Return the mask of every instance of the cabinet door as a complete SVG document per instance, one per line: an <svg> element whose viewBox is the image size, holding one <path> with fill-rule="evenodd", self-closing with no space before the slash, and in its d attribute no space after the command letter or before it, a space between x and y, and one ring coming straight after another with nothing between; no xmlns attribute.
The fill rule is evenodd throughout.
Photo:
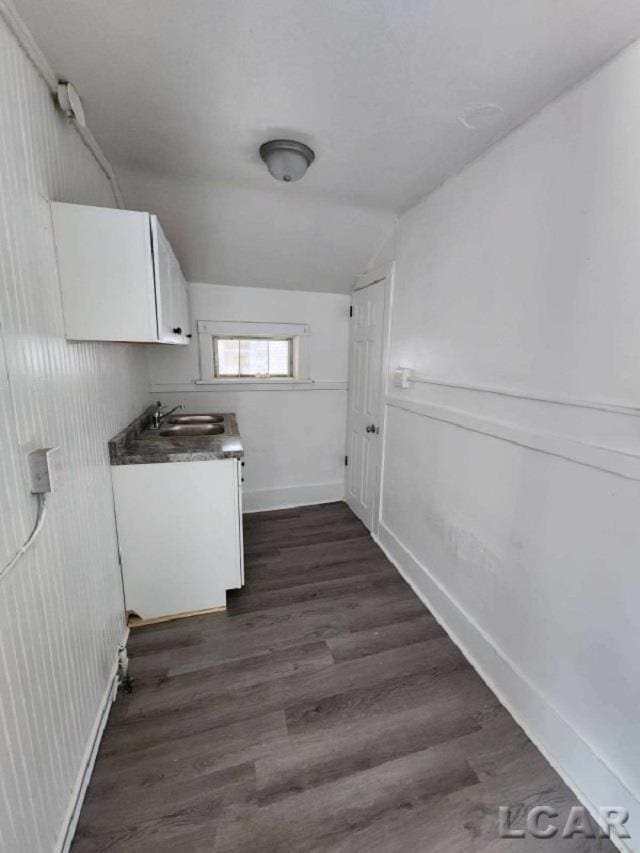
<svg viewBox="0 0 640 853"><path fill-rule="evenodd" d="M126 606L146 619L226 606L226 590L240 586L238 523L237 459L213 461L127 465L111 467Z"/></svg>
<svg viewBox="0 0 640 853"><path fill-rule="evenodd" d="M243 477L242 477L244 462L238 460L236 466L236 482L238 505L238 552L239 556L238 563L238 587L243 587L245 582L244 561L243 523L243 508L242 489Z"/></svg>
<svg viewBox="0 0 640 853"><path fill-rule="evenodd" d="M174 320L174 291L172 261L173 253L156 217L151 215L151 226L153 245L158 333L159 342L170 343L181 343L181 336L172 330L177 326Z"/></svg>
<svg viewBox="0 0 640 853"><path fill-rule="evenodd" d="M189 343L187 337L189 321L186 305L186 292L181 271L172 249L156 217L151 216L154 249L154 258L156 277L156 296L159 340L164 343L183 344Z"/></svg>
<svg viewBox="0 0 640 853"><path fill-rule="evenodd" d="M51 207L66 335L67 339L82 340L153 342L158 341L149 213L54 202Z"/></svg>
<svg viewBox="0 0 640 853"><path fill-rule="evenodd" d="M187 337L190 333L189 299L187 286L178 262L172 253L172 267L173 271L172 278L173 289L172 294L172 300L174 308L174 312L175 328L181 330L177 333L185 344L189 342Z"/></svg>

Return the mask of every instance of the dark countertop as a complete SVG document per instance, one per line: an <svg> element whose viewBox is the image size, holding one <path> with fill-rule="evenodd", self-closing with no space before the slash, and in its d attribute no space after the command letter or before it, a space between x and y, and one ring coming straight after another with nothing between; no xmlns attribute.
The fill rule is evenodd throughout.
<svg viewBox="0 0 640 853"><path fill-rule="evenodd" d="M155 407L151 406L143 414L110 440L108 445L111 465L123 465L217 460L229 458L242 458L244 454L235 414L231 413L215 413L224 416L225 433L218 435L188 436L161 436L158 431L149 429Z"/></svg>

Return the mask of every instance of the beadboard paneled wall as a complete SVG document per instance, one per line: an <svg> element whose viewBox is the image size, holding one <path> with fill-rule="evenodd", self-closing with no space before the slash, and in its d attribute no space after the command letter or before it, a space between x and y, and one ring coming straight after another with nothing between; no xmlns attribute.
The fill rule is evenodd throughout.
<svg viewBox="0 0 640 853"><path fill-rule="evenodd" d="M147 387L143 349L119 344L67 343L64 338L48 199L114 206L111 185L75 131L55 107L48 88L0 20L0 565L6 564L33 526L37 502L29 493L25 452L37 446L57 446L55 493L50 497L48 519L38 542L0 583L0 849L11 853L51 851L58 845L124 630L122 593L118 564L106 439L133 418L145 403Z"/></svg>

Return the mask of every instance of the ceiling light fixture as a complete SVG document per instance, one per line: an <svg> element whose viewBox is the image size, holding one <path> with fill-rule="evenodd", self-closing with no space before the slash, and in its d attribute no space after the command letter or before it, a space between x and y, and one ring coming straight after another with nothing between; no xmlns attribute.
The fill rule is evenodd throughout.
<svg viewBox="0 0 640 853"><path fill-rule="evenodd" d="M473 130L491 130L498 127L503 122L505 117L505 113L502 107L494 103L479 103L466 106L458 117L459 121L467 128Z"/></svg>
<svg viewBox="0 0 640 853"><path fill-rule="evenodd" d="M276 179L286 182L296 181L303 177L309 166L315 160L315 155L312 149L303 143L291 140L278 139L266 142L260 147L259 152L268 169L269 173Z"/></svg>

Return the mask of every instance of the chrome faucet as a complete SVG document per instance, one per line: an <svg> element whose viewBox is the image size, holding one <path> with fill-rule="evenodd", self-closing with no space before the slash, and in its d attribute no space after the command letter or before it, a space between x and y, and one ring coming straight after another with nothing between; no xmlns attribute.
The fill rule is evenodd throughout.
<svg viewBox="0 0 640 853"><path fill-rule="evenodd" d="M165 419L174 412L178 410L184 409L184 405L180 404L177 405L167 412L165 413L162 412L163 407L161 401L157 401L155 410L152 415L152 423L151 428L157 430L158 430Z"/></svg>

